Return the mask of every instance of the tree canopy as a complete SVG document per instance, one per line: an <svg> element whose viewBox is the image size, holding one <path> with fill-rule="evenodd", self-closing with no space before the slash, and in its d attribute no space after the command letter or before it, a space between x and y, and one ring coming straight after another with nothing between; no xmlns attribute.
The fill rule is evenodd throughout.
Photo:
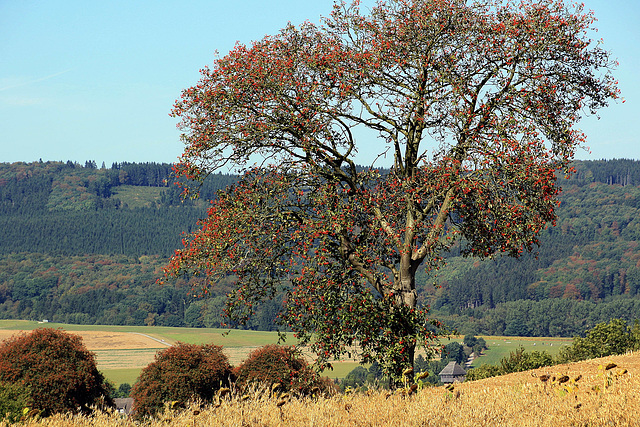
<svg viewBox="0 0 640 427"><path fill-rule="evenodd" d="M228 386L232 375L230 366L221 346L210 344L197 345L178 342L177 344L160 351L156 355L154 361L144 368L130 392L130 396L134 399L133 413L136 418L141 419L148 416L152 416L162 409L165 402L176 401L183 404L199 400L206 402L211 402L218 391L223 387Z"/></svg>
<svg viewBox="0 0 640 427"><path fill-rule="evenodd" d="M102 404L113 407L109 386L96 366L95 355L87 350L80 336L67 333L61 330L41 327L27 334L23 333L14 335L0 344L0 383L7 383L22 387L29 396L32 407L46 416L56 413L65 412L90 411L90 406Z"/></svg>
<svg viewBox="0 0 640 427"><path fill-rule="evenodd" d="M585 137L575 126L584 114L593 114L620 95L611 72L616 65L601 45L588 38L594 20L593 13L557 0L523 0L517 4L496 0L396 0L379 3L366 15L357 4L337 3L321 27L310 23L292 26L247 46L240 44L205 70L199 83L183 92L171 113L180 120L185 150L175 172L196 181L225 166L244 169L242 180L220 193L201 226L175 255L166 273L203 275L203 292L221 276L234 275L238 282L226 308L233 319L242 320L249 316L255 303L283 289L288 294L279 318L315 349L321 368L356 344L363 362L378 360L396 376L413 361L415 346L432 340L437 323L429 320L426 307L416 305L415 273L421 265L434 270L443 264L442 255L459 241L464 254L487 258L501 252L515 257L536 247L538 233L555 219L558 170L568 174L575 149L585 143ZM365 151L377 154L377 160L367 167L358 167L355 154ZM378 168L387 155L394 157L389 172L381 173Z"/></svg>

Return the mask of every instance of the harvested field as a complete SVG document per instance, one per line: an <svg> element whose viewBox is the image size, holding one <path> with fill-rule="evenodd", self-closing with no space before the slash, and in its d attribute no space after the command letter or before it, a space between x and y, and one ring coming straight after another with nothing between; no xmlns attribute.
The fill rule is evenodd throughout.
<svg viewBox="0 0 640 427"><path fill-rule="evenodd" d="M86 347L91 351L102 350L139 349L164 348L169 345L149 335L129 332L86 331L73 331L72 333L81 336ZM0 330L0 341L4 340L18 333L31 331L9 330Z"/></svg>
<svg viewBox="0 0 640 427"><path fill-rule="evenodd" d="M124 369L143 368L153 361L156 353L162 349L124 349L120 350L94 350L98 367L102 371L106 371L114 369Z"/></svg>
<svg viewBox="0 0 640 427"><path fill-rule="evenodd" d="M20 331L28 332L39 327L63 328L67 332L80 335L88 349L96 353L98 368L117 386L123 382L134 383L141 369L153 361L156 352L178 341L197 344L210 343L221 345L231 364L237 366L255 349L267 344L272 344L278 342L278 335L274 332L243 330L234 330L227 334L225 329L174 328L164 327L85 325L72 325L34 322L19 320L0 320L0 341ZM483 363L496 364L511 352L522 346L528 351L543 350L555 355L562 345L570 344L571 339L557 338L488 337L484 337L490 347L483 356L474 360L474 367ZM322 374L331 378L342 378L359 364L355 358L344 357L341 361L333 361L334 371L328 370ZM442 337L442 345L452 341L462 342L462 336ZM308 351L303 353L309 362L313 362L313 355ZM293 344L296 340L288 340L286 344ZM354 357L357 353L354 348L351 353ZM416 354L424 354L424 350L419 350Z"/></svg>
<svg viewBox="0 0 640 427"><path fill-rule="evenodd" d="M223 347L223 353L228 357L229 363L233 366L237 366L246 359L249 354L261 346L248 346L246 347Z"/></svg>

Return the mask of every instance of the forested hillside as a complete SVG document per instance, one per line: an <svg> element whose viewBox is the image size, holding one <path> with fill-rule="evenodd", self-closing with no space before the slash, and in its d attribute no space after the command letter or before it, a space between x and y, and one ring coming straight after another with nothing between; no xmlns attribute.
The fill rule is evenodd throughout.
<svg viewBox="0 0 640 427"><path fill-rule="evenodd" d="M198 283L182 281L164 287L156 283L167 260L181 244L182 233L190 231L205 214L206 202L181 201L179 188L173 184L170 164L146 164L124 163L98 168L94 162L88 160L84 166L73 162L0 163L0 318L46 319L65 323L162 325L167 326L220 326L223 300L220 296L204 300L198 297ZM201 188L203 201L214 198L217 190L234 182L238 178L231 175L214 175ZM266 305L251 327L271 330L274 314L273 305Z"/></svg>
<svg viewBox="0 0 640 427"><path fill-rule="evenodd" d="M37 252L70 255L100 254L151 255L170 256L180 244L182 231L188 232L204 214L205 204L181 201L180 190L171 179L171 165L150 163L144 164L127 163L115 164L109 169L96 167L94 162L88 161L83 168L80 164L56 162L21 164L0 164L0 253L25 252ZM212 199L219 188L225 187L235 180L234 176L217 175L203 186L203 199Z"/></svg>
<svg viewBox="0 0 640 427"><path fill-rule="evenodd" d="M179 189L173 183L170 164L122 163L99 167L91 160L82 165L71 162L0 163L0 318L46 319L69 323L150 324L173 326L219 326L225 286L220 287L221 292L206 299L198 298L198 283L194 279L162 286L156 283L168 258L181 244L181 233L190 231L205 214L205 201L181 201ZM483 261L449 254L448 265L435 275L420 274L422 304L431 304L434 315L463 332L502 335L572 336L599 322L618 317L631 321L640 315L640 162L629 160L576 162L577 172L571 180L560 180L563 187L557 227L549 227L543 234L537 256L527 255L517 260L506 257ZM238 179L231 175L210 176L202 188L202 200L214 199L216 191ZM250 328L272 329L278 301L262 306Z"/></svg>
<svg viewBox="0 0 640 427"><path fill-rule="evenodd" d="M520 259L501 257L483 262L459 257L450 257L448 267L440 272L436 279L441 288L429 287L428 299L437 314L462 330L498 335L572 336L600 322L616 316L631 321L640 316L640 162L628 160L576 162L577 172L571 180L560 180L563 188L556 227L549 227L541 236L541 246L536 254L524 256Z"/></svg>

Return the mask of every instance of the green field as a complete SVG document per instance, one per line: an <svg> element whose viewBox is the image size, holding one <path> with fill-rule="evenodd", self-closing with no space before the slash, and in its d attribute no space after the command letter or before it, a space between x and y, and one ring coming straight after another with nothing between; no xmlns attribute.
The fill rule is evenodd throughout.
<svg viewBox="0 0 640 427"><path fill-rule="evenodd" d="M60 328L71 333L87 331L145 334L169 344L179 342L198 344L211 343L223 347L233 365L240 363L248 353L257 347L277 343L279 338L277 332L217 329L132 326L94 325L76 325L52 323L42 323L35 321L13 320L0 320L0 331L27 331L43 327L52 328ZM141 349L134 349L92 350L96 355L98 367L108 379L117 386L122 383L134 384L142 368L152 362L156 353L167 346L158 343L158 347ZM290 334L285 344L293 344L297 341ZM343 368L335 371L338 375L342 375Z"/></svg>
<svg viewBox="0 0 640 427"><path fill-rule="evenodd" d="M472 366L476 367L482 364L498 365L501 359L508 356L511 352L515 352L519 347L523 347L527 351L546 351L554 356L557 355L561 348L572 343L572 338L555 338L533 337L499 337L483 336L487 344L488 348L482 356L474 360Z"/></svg>
<svg viewBox="0 0 640 427"><path fill-rule="evenodd" d="M60 328L71 333L85 331L134 333L147 335L170 344L181 342L196 344L209 343L222 346L232 365L238 365L250 351L265 345L278 343L279 337L276 332L197 328L185 328L134 326L90 325L76 325L52 323L42 323L35 321L13 320L0 320L0 331L27 331L43 327L52 328ZM156 353L167 346L158 343L158 347L142 349L132 349L92 350L96 355L98 367L108 379L117 386L122 383L134 384L142 368L152 362ZM345 362L336 365L335 371L329 371L325 374L334 378L343 377L358 364ZM285 344L294 344L297 342L290 333Z"/></svg>
<svg viewBox="0 0 640 427"><path fill-rule="evenodd" d="M112 187L112 199L118 199L130 208L153 207L155 204L160 202L162 197L163 192L168 189L165 187L136 186L129 185L121 185L116 187ZM206 203L200 200L195 200L195 206L202 207L206 206Z"/></svg>
<svg viewBox="0 0 640 427"><path fill-rule="evenodd" d="M133 385L140 374L142 368L123 368L121 369L109 369L101 370L105 378L107 378L117 388L120 384L127 383Z"/></svg>
<svg viewBox="0 0 640 427"><path fill-rule="evenodd" d="M268 344L278 343L278 334L274 332L196 328L185 328L134 326L86 325L75 325L16 320L0 320L0 331L23 330L31 330L41 327L61 328L66 331L73 332L89 331L145 334L170 344L180 341L188 343L199 344L210 343L223 346L233 366L239 364L249 352L258 347ZM96 355L99 368L109 380L117 386L123 383L134 383L142 368L152 362L157 351L167 347L159 343L157 347L140 349L110 349L92 350ZM562 346L571 344L572 340L567 338L492 337L483 335L488 347L481 357L475 359L472 366L478 366L484 363L495 365L502 359L521 346L527 351L546 351L553 355L557 354ZM331 378L343 378L359 364L353 361L341 361L334 363L334 369L322 373ZM450 341L462 342L462 336L449 339L443 337L440 342L445 345ZM285 344L295 344L296 340L290 334Z"/></svg>

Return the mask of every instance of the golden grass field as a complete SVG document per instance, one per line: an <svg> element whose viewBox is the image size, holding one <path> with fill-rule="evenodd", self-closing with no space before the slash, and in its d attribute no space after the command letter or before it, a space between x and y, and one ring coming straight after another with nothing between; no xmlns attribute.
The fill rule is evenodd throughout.
<svg viewBox="0 0 640 427"><path fill-rule="evenodd" d="M260 395L242 402L238 395L223 401L218 408L193 408L182 412L167 412L160 420L150 421L147 425L204 426L215 425L240 426L516 426L640 426L640 352L542 369L457 385L452 393L443 387L424 389L409 397L394 395L387 397L384 393L340 395L325 399L291 399L278 408L279 399ZM220 331L193 331L177 328L89 327L63 325L69 332L81 335L86 346L96 354L99 367L109 379L109 374L135 378L140 369L152 361L157 351L178 340L188 342L205 341L223 345L232 364L237 364L253 349L273 339L269 334L243 330L222 339ZM70 426L137 426L132 420L113 414L97 414L91 418L60 415L42 420L31 420L25 425ZM22 330L28 331L36 327L56 327L61 326L0 322L0 341ZM568 376L571 380L562 386L541 382L541 375ZM331 377L342 377L358 363L341 361ZM504 347L515 337L489 337L495 349L499 339ZM606 372L597 367L613 362L619 366ZM583 377L575 384L571 381L579 375ZM627 369L626 373L616 376L620 369Z"/></svg>
<svg viewBox="0 0 640 427"><path fill-rule="evenodd" d="M395 394L388 396L383 391L370 394L337 395L329 398L307 399L287 399L285 404L278 406L283 400L258 393L245 400L238 395L222 401L218 407L198 407L194 405L183 411L167 411L158 419L143 424L150 426L350 426L583 426L640 426L640 352L539 369L456 385L452 392L443 387L426 388L410 396ZM24 426L130 426L139 425L132 420L113 413L104 413L89 417L58 415L42 420L30 420ZM563 384L540 381L543 374L560 378L567 375L571 379ZM618 366L607 371L603 368L610 362Z"/></svg>
<svg viewBox="0 0 640 427"><path fill-rule="evenodd" d="M83 342L90 351L103 350L140 349L161 348L166 346L154 340L147 335L125 332L91 331L73 331L73 333L82 337ZM16 330L4 330L0 329L0 342L17 333L30 331Z"/></svg>

